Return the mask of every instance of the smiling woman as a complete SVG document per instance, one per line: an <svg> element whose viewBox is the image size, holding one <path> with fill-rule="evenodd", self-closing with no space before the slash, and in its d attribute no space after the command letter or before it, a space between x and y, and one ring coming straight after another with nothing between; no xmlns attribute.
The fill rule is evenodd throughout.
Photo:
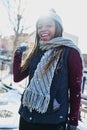
<svg viewBox="0 0 87 130"><path fill-rule="evenodd" d="M65 124L66 126L68 116L67 111L68 103L68 96L66 91L67 91L70 86L70 92L71 96L70 100L71 104L70 109L68 129L72 129L76 130L76 126L78 125L78 116L80 100L80 96L81 92L80 93L82 70L82 64L80 55L78 47L76 47L75 44L73 49L73 42L70 40L65 39L61 38L62 34L60 30L61 26L59 25L58 21L51 19L46 19L46 22L45 20L39 21L39 22L36 28L37 35L36 36L36 45L31 55L27 55L29 56L24 65L25 66L21 66L22 56L24 49L16 50L15 54L14 55L14 65L13 69L14 73L13 74L15 83L16 82L18 82L28 76L29 76L29 83L26 89L23 94L22 99L21 106L19 111L20 115L20 130L26 129L28 129L24 127L28 127L30 129L32 126L31 130L35 129L36 130L36 123L41 125L37 125L38 129L48 129L52 130L65 129ZM24 18L26 15L26 20L22 21L25 26L25 21L30 27L30 22L35 22L36 18L49 8L53 8L55 6L56 9L59 15L61 14L63 20L65 31L77 33L77 28L76 24L77 18L80 18L76 16L79 11L79 6L77 12L76 9L77 9L76 4L77 1L73 0L72 2L68 0L64 1L64 0L55 1L48 0L39 1L41 0L34 1L36 0L25 0L25 4L24 4L27 13L23 13ZM83 21L79 19L80 26L78 24L79 33L81 30L81 24L80 22ZM65 44L61 44L63 46L60 46L60 43L64 43ZM56 33L56 35L54 35L54 30ZM45 23L48 21L49 24ZM68 84L69 82L69 87L68 88ZM7 29L4 31L8 31ZM75 2L74 4L72 3ZM52 31L51 29L52 26ZM67 46L64 45L66 44ZM48 123L49 125L46 124Z"/></svg>
<svg viewBox="0 0 87 130"><path fill-rule="evenodd" d="M63 34L63 28L62 21L58 14L57 14L55 10L52 9L47 12L43 17L43 15L39 17L36 23L36 30L35 45L33 48L31 54L28 49L28 53L29 52L25 60L23 66L22 64L21 66L23 53L26 51L23 46L21 46L15 50L14 56L13 67L13 76L14 82L19 82L29 76L29 82L23 93L21 104L19 111L20 117L19 130L26 130L24 129L36 130L36 128L39 130L49 129L52 130L65 130L67 123L67 130L76 130L76 129L78 125L78 118L81 95L81 89L82 73L83 67L82 60L82 56L79 48L75 45L73 41L64 38L62 34ZM68 92L70 92L69 96Z"/></svg>

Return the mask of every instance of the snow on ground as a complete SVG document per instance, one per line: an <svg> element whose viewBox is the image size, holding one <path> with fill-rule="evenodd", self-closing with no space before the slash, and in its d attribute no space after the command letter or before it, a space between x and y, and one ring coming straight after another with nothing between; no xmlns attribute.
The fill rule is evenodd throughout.
<svg viewBox="0 0 87 130"><path fill-rule="evenodd" d="M7 130L18 130L19 122L19 116L18 112L20 105L21 94L23 93L24 89L24 88L27 84L27 79L24 80L18 83L14 83L13 80L13 76L6 70L2 70L2 73L0 70L0 81L1 79L0 84L0 130L4 129L3 130L9 129Z"/></svg>
<svg viewBox="0 0 87 130"><path fill-rule="evenodd" d="M21 93L16 89L8 89L10 90L6 89L2 84L0 84L0 88L3 88L4 89L5 88L5 90L7 92L0 93L0 128L18 128L19 120L19 116L18 111L20 104Z"/></svg>
<svg viewBox="0 0 87 130"><path fill-rule="evenodd" d="M80 120L79 122L78 129L76 130L87 130L87 128Z"/></svg>

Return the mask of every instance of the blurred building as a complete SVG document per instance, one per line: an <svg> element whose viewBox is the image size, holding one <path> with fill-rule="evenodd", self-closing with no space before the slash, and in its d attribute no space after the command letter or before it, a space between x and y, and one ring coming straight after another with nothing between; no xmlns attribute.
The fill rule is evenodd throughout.
<svg viewBox="0 0 87 130"><path fill-rule="evenodd" d="M65 32L64 31L63 36L66 38L68 38L74 41L74 43L78 45L79 41L79 40L78 36Z"/></svg>
<svg viewBox="0 0 87 130"><path fill-rule="evenodd" d="M72 40L78 45L79 44L79 40L78 36L77 36L64 32L64 37L68 38ZM87 68L87 54L82 54L83 56L84 63L84 67Z"/></svg>

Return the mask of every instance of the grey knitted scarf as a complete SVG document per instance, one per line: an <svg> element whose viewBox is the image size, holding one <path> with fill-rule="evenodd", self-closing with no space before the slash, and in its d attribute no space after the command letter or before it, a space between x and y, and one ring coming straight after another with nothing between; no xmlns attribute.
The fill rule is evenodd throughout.
<svg viewBox="0 0 87 130"><path fill-rule="evenodd" d="M42 50L46 50L46 51L42 57L41 60L37 66L37 67L34 74L33 78L31 80L29 85L25 90L22 103L24 105L22 106L27 106L30 111L35 110L40 113L45 113L47 111L50 100L50 89L52 81L56 67L60 56L61 52L59 54L57 58L52 64L52 65L46 73L42 76L39 75L42 73L42 72L47 61L48 62L50 59L52 50L54 49L52 48L63 46L61 45L66 46L73 48L75 48L79 53L81 55L79 48L74 44L71 40L65 39L61 37L62 38L55 38L51 40L46 42L42 41L40 41L40 47Z"/></svg>

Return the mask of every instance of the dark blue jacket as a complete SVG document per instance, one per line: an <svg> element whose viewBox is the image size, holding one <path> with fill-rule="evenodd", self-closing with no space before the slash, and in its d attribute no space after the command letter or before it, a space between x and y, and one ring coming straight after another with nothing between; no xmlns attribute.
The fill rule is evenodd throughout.
<svg viewBox="0 0 87 130"><path fill-rule="evenodd" d="M62 122L66 122L67 121L68 113L68 106L69 102L68 93L68 72L67 59L69 52L70 49L67 46L63 55L63 60L60 66L59 70L56 69L52 83L50 92L51 98L49 106L47 112L43 114L39 113L35 111L30 112L27 108L28 107L23 107L22 103L19 110L20 115L26 120L29 122L36 123L46 123L57 124ZM44 52L43 52L40 50L37 51L37 52L30 63L29 64L29 79L30 81L33 76L34 72ZM59 103L60 104L60 108L56 111L53 110L53 101L55 97L56 99Z"/></svg>

